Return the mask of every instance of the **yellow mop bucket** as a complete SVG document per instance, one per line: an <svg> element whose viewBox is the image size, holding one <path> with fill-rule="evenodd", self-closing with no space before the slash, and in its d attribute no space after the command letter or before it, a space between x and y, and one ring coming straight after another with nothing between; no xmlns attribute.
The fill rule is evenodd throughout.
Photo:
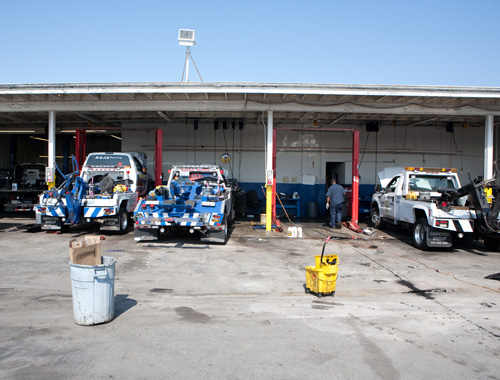
<svg viewBox="0 0 500 380"><path fill-rule="evenodd" d="M334 296L338 271L338 255L324 255L325 246L332 237L328 237L323 246L322 254L315 257L315 266L310 266L306 267L306 280L305 293L313 293L320 297L324 295L329 295Z"/></svg>

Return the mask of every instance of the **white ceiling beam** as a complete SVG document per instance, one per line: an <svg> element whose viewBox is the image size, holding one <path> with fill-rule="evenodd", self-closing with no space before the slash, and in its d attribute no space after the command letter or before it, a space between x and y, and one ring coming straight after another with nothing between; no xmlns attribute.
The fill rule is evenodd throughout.
<svg viewBox="0 0 500 380"><path fill-rule="evenodd" d="M116 112L155 111L161 109L167 112L190 112L232 111L265 112L270 110L280 112L355 113L370 114L388 114L403 115L407 114L434 115L500 115L500 108L496 107L490 108L469 106L447 107L428 106L416 104L387 106L371 106L352 103L332 104L304 104L293 102L270 104L252 101L191 101L186 100L182 101L121 101L75 102L8 102L0 103L0 112L47 112L51 110L59 112L103 112L107 111Z"/></svg>
<svg viewBox="0 0 500 380"><path fill-rule="evenodd" d="M83 119L84 119L93 123L98 124L101 122L98 118L91 116L86 115L81 113L76 113L76 115Z"/></svg>
<svg viewBox="0 0 500 380"><path fill-rule="evenodd" d="M158 116L159 116L168 122L172 122L172 119L167 115L163 112L159 111L157 111Z"/></svg>
<svg viewBox="0 0 500 380"><path fill-rule="evenodd" d="M346 116L347 115L344 114L340 115L332 120L329 124L330 125L334 124L341 120L345 118Z"/></svg>
<svg viewBox="0 0 500 380"><path fill-rule="evenodd" d="M31 94L29 95L35 99L38 99L43 101L46 100L46 96L44 95Z"/></svg>
<svg viewBox="0 0 500 380"><path fill-rule="evenodd" d="M438 118L431 118L424 120L407 125L409 127L416 126L418 125L427 123L433 121L438 120Z"/></svg>
<svg viewBox="0 0 500 380"><path fill-rule="evenodd" d="M100 95L98 94L84 94L87 96L94 98L96 100L100 100Z"/></svg>
<svg viewBox="0 0 500 380"><path fill-rule="evenodd" d="M4 113L1 113L0 116L0 118L2 118L13 121L25 123L28 122L24 119L21 119L21 118Z"/></svg>
<svg viewBox="0 0 500 380"><path fill-rule="evenodd" d="M433 97L429 99L424 101L423 103L422 101L422 104L426 104L439 99L438 97Z"/></svg>

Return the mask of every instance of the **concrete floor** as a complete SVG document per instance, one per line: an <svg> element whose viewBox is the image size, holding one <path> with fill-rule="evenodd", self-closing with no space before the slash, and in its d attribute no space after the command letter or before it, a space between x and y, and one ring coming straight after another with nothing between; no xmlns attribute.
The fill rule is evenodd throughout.
<svg viewBox="0 0 500 380"><path fill-rule="evenodd" d="M0 379L376 379L500 379L500 282L484 278L500 271L500 253L490 252L478 243L461 250L422 252L411 247L409 234L395 228L369 236L356 234L346 229L329 231L319 223L303 223L304 238L291 240L285 234L252 229L249 221L235 223L229 242L225 246L201 244L195 235L171 238L157 242L134 243L132 231L123 236L102 233L102 254L117 258L115 286L115 319L107 324L85 327L74 324L68 260L68 241L75 236L83 236L87 231L73 230L67 234L31 233L19 228L32 220L3 217L0 221ZM330 235L340 238L327 244L326 253L339 255L339 275L335 297L318 297L304 292L305 266L314 265L314 256L320 254L324 238Z"/></svg>

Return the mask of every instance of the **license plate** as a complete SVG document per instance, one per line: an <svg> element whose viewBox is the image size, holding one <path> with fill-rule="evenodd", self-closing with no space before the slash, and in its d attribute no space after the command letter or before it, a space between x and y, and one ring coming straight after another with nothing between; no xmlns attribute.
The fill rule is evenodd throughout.
<svg viewBox="0 0 500 380"><path fill-rule="evenodd" d="M55 226L61 226L61 221L59 218L53 217L48 217L42 216L42 224L46 225Z"/></svg>
<svg viewBox="0 0 500 380"><path fill-rule="evenodd" d="M105 220L104 218L103 225L106 226L114 226L118 224L118 218L106 218Z"/></svg>

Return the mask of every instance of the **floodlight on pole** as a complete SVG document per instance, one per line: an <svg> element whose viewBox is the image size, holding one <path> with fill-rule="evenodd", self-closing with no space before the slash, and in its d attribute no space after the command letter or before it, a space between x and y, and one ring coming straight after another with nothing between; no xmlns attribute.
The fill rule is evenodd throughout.
<svg viewBox="0 0 500 380"><path fill-rule="evenodd" d="M195 36L195 31L188 29L179 29L178 37L178 41L180 46L186 46L186 56L182 75L181 82L189 82L189 59L191 59L200 78L201 82L203 81L192 56L190 50L192 46L196 45Z"/></svg>

